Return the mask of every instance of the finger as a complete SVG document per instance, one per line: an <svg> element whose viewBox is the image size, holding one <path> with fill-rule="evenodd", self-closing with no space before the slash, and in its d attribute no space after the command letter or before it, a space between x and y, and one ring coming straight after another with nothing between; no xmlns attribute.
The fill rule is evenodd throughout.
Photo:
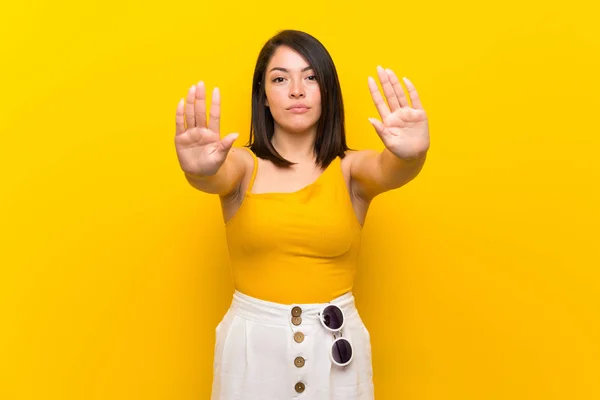
<svg viewBox="0 0 600 400"><path fill-rule="evenodd" d="M408 78L404 77L403 79L407 87L409 94L410 99L412 103L412 108L420 110L424 110L423 109L419 96L415 87L411 81Z"/></svg>
<svg viewBox="0 0 600 400"><path fill-rule="evenodd" d="M187 130L195 127L194 101L195 93L195 85L192 85L189 90L187 95L185 107L185 118L187 125Z"/></svg>
<svg viewBox="0 0 600 400"><path fill-rule="evenodd" d="M369 76L368 81L369 88L375 105L381 118L385 119L390 113L389 109L382 96L380 92L374 79Z"/></svg>
<svg viewBox="0 0 600 400"><path fill-rule="evenodd" d="M385 125L380 121L374 118L368 118L369 122L373 125L378 135L381 137L384 135L385 129Z"/></svg>
<svg viewBox="0 0 600 400"><path fill-rule="evenodd" d="M195 116L196 126L203 128L206 128L206 101L205 86L203 81L199 81L196 87L194 103L194 110Z"/></svg>
<svg viewBox="0 0 600 400"><path fill-rule="evenodd" d="M377 71L379 79L389 106L392 112L400 108L400 104L397 97L391 82L386 71L381 66L377 66Z"/></svg>
<svg viewBox="0 0 600 400"><path fill-rule="evenodd" d="M404 89L402 85L395 74L391 69L386 69L387 74L393 87L395 93L399 101L401 107L405 107L409 106L408 100L405 95Z"/></svg>
<svg viewBox="0 0 600 400"><path fill-rule="evenodd" d="M212 101L210 109L210 119L208 127L210 130L216 133L220 133L220 91L216 86L213 91L212 97Z"/></svg>
<svg viewBox="0 0 600 400"><path fill-rule="evenodd" d="M233 133L224 137L221 141L222 151L229 152L229 151L232 147L235 140L239 137L239 133Z"/></svg>
<svg viewBox="0 0 600 400"><path fill-rule="evenodd" d="M185 130L184 109L184 99L182 98L179 102L177 107L176 114L176 135L182 134Z"/></svg>

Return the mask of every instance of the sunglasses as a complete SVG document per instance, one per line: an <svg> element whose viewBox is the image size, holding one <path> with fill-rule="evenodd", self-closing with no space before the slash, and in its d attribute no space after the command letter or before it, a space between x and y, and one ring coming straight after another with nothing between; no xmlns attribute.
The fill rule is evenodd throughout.
<svg viewBox="0 0 600 400"><path fill-rule="evenodd" d="M333 334L334 341L330 350L330 358L335 365L343 367L347 366L353 360L353 349L350 341L342 337L341 331L345 323L344 312L337 306L332 304L326 306L322 311L317 314L318 317L324 327ZM335 336L339 333L339 337Z"/></svg>

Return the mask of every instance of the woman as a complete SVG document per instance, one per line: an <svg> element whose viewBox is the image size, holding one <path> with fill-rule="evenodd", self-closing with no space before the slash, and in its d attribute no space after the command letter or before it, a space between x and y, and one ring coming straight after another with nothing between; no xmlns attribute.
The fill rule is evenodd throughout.
<svg viewBox="0 0 600 400"><path fill-rule="evenodd" d="M350 151L346 144L342 95L335 67L329 53L317 39L304 32L285 29L270 39L259 54L253 78L250 140L245 148L232 148L237 133L220 138L220 95L217 87L213 90L209 122L206 123L205 87L202 81L190 88L185 105L182 98L177 108L175 145L179 162L188 182L197 189L220 196L225 223L235 289L231 306L216 329L212 399L373 399L373 389L370 336L355 307L352 291L362 228L370 202L379 194L406 184L418 174L424 163L429 145L428 122L414 86L405 79L412 104L410 107L398 78L391 70L378 67L378 74L387 102L383 98L373 78L369 77L368 85L382 121L369 119L386 147L381 153L372 150Z"/></svg>

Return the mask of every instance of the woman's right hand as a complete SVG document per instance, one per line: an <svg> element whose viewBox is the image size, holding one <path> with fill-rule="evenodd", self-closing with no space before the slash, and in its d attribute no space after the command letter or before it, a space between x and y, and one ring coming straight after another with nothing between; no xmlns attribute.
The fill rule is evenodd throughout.
<svg viewBox="0 0 600 400"><path fill-rule="evenodd" d="M213 89L212 101L210 111L210 122L206 124L206 97L204 84L201 80L197 85L193 85L188 92L184 110L184 101L182 97L177 107L175 144L177 156L182 170L186 173L195 176L202 177L215 175L223 164L238 134L234 132L220 139L220 94L218 88Z"/></svg>

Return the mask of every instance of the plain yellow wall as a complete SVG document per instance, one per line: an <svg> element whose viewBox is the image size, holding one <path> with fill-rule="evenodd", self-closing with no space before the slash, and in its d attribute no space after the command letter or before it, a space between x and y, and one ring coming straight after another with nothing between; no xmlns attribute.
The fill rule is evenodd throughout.
<svg viewBox="0 0 600 400"><path fill-rule="evenodd" d="M214 329L228 306L232 289L218 198L194 190L185 180L177 163L173 142L176 104L192 84L203 79L211 89L217 84L222 92L222 133L239 132L238 147L248 138L251 78L258 50L271 35L284 28L305 30L320 39L332 54L340 75L346 107L348 140L352 148L384 148L367 119L376 115L366 82L379 63L414 81L430 119L432 144L426 166L416 180L375 200L367 219L355 293L361 313L372 335L377 399L433 400L532 399L590 400L600 398L600 300L598 117L600 35L592 2L401 2L389 0L362 3L297 1L223 2L201 0L154 4L145 1L15 2L4 4L0 13L0 225L0 400L106 400L209 399Z"/></svg>

